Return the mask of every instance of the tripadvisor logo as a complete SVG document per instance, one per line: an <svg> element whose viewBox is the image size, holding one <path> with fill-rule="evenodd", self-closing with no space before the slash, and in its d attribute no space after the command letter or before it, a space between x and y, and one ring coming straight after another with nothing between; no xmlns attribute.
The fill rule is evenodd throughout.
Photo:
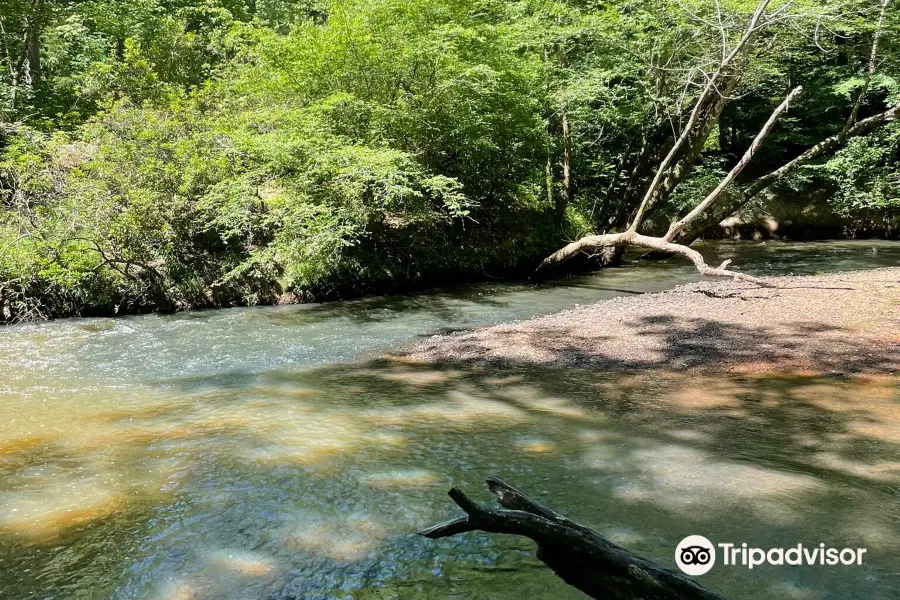
<svg viewBox="0 0 900 600"><path fill-rule="evenodd" d="M676 548L675 557L677 565L681 571L692 576L698 576L709 572L716 563L717 549L723 566L754 568L762 565L785 566L814 565L834 566L839 565L862 565L866 548L840 548L826 547L823 542L816 546L805 546L801 544L787 548L771 548L767 549L750 547L745 543L720 543L715 545L707 538L697 535L692 535L683 539Z"/></svg>
<svg viewBox="0 0 900 600"><path fill-rule="evenodd" d="M675 556L677 566L684 572L689 575L696 576L705 574L714 566L716 559L715 549L712 543L707 538L697 535L692 535L683 539L677 546Z"/></svg>

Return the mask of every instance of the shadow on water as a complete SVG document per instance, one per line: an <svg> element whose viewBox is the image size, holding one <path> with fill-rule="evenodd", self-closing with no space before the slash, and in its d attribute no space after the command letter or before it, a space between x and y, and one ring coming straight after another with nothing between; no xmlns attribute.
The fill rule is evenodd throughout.
<svg viewBox="0 0 900 600"><path fill-rule="evenodd" d="M763 374L698 375L687 369L719 361L707 339L732 339L754 348L771 341L773 356L746 359L780 359L791 339L696 321L689 324L649 318L640 327L672 331L663 352L667 361L681 360L680 372L661 373L640 361L616 364L617 374L597 367L596 356L571 358L588 369L553 369L513 363L490 366L462 364L425 365L385 359L311 369L168 378L140 389L106 390L115 398L89 411L90 395L41 409L45 431L0 440L0 554L4 561L0 597L7 598L359 598L580 598L533 558L529 541L474 533L435 543L410 533L457 513L444 491L455 484L487 501L482 482L491 473L506 477L554 508L601 531L636 552L672 567L674 546L687 534L763 547L825 544L869 549L864 566L737 569L716 567L702 582L732 598L896 598L900 593L900 495L900 396L894 376L824 377ZM830 349L828 359L850 371L857 348ZM551 345L554 352L572 354L573 349ZM815 333L797 327L794 336Z"/></svg>
<svg viewBox="0 0 900 600"><path fill-rule="evenodd" d="M382 296L332 303L312 304L267 311L260 317L270 320L280 321L286 324L296 325L298 317L301 322L319 322L337 318L345 318L356 324L364 324L377 323L396 318L401 314L416 312L426 313L440 320L452 320L458 318L460 301L497 309L505 307L508 303L488 295L478 293L472 289L464 287L459 289L434 291L417 294Z"/></svg>

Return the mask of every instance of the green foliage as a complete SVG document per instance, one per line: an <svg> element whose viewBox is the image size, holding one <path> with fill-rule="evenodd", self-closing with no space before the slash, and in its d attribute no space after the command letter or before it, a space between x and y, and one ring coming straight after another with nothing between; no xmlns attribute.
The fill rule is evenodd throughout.
<svg viewBox="0 0 900 600"><path fill-rule="evenodd" d="M82 252L83 262L58 265L71 275L66 288L80 294L91 274L104 273L106 289L49 303L60 291L17 262L6 265L5 279L29 279L36 309L55 314L149 307L169 308L273 301L286 292L301 298L322 298L439 277L441 273L510 267L551 247L552 235L533 242L535 223L552 223L536 206L537 178L529 180L547 158L541 108L529 94L535 63L516 59L501 29L472 24L481 34L450 22L454 15L382 1L334 12L327 24L301 23L285 36L266 29L232 31L236 38L250 40L222 74L199 89L176 79L133 40L126 41L120 62L96 64L90 83L110 96L104 111L68 136L26 136L8 148L2 168L8 196L42 208L40 215L21 210L9 213L11 230L34 231L66 251ZM24 257L36 251L12 240ZM409 19L397 22L395 12L407 9ZM492 239L513 234L509 244Z"/></svg>
<svg viewBox="0 0 900 600"><path fill-rule="evenodd" d="M0 138L0 309L8 319L328 298L526 268L565 239L614 227L630 211L704 81L698 67L720 57L723 32L714 27L716 4L703 1L601 4L572 0L8 0L1 15L0 124L18 123L19 135ZM770 137L749 171L763 172L841 128L864 79L874 8L858 0L795 3L801 16L766 30L731 101L690 176L653 215L660 225L704 196L740 155L786 90L803 82L807 94ZM897 127L852 142L832 159L802 173L807 185L828 183L835 210L849 219L888 220L897 213ZM883 42L883 57L862 106L861 118L899 101L895 17L892 13ZM573 194L561 224L554 221L554 201L559 192L563 113L571 131ZM756 2L721 2L726 42L733 43Z"/></svg>
<svg viewBox="0 0 900 600"><path fill-rule="evenodd" d="M860 227L882 226L888 228L900 228L900 173L897 168L900 163L900 128L895 122L869 136L853 139L832 158L816 169L826 181L835 188L829 202L840 215L854 219Z"/></svg>
<svg viewBox="0 0 900 600"><path fill-rule="evenodd" d="M714 155L710 157L706 157L694 167L693 176L676 189L670 200L671 207L678 213L686 213L713 190L725 176L728 170L726 167L724 158L719 155Z"/></svg>

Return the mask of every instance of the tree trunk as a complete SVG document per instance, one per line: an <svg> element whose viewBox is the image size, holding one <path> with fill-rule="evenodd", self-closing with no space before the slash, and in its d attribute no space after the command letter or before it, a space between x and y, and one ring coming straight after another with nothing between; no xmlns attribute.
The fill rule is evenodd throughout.
<svg viewBox="0 0 900 600"><path fill-rule="evenodd" d="M680 164L689 171L696 157L689 161L680 161L679 157L685 145L690 149L688 153L689 158L703 132L708 136L721 111L721 106L712 121L709 117L713 110L709 111L699 123L699 137L694 128L702 112L711 105L714 110L721 103L727 102L729 93L721 93L717 87L721 79L732 80L735 76L732 70L736 62L740 62L751 42L765 24L763 17L771 0L760 0L741 38L730 52L726 52L723 46L723 59L713 73L707 76L707 82L678 138L669 152L659 166L629 226L629 230L638 231L649 209L656 204L660 196L668 188L669 192L677 183L666 185L664 180L687 176L678 174ZM673 172L668 173L675 160Z"/></svg>
<svg viewBox="0 0 900 600"><path fill-rule="evenodd" d="M548 155L545 167L545 183L547 200L549 205L554 205L553 174L552 158L550 154Z"/></svg>
<svg viewBox="0 0 900 600"><path fill-rule="evenodd" d="M639 234L633 224L640 222L639 215L625 232L610 234L585 236L571 243L544 259L537 269L538 272L551 268L556 268L560 264L584 253L602 251L607 246L626 247L641 247L664 253L678 254L692 261L702 275L730 277L740 280L750 281L758 285L771 287L771 284L754 277L725 269L730 260L715 268L707 265L701 254L685 245L673 243L673 239L692 224L723 196L727 188L751 160L775 125L781 114L787 111L792 101L803 89L799 86L789 93L783 101L773 112L741 159L713 191L682 219L672 225L666 235L658 238Z"/></svg>
<svg viewBox="0 0 900 600"><path fill-rule="evenodd" d="M714 97L700 124L692 135L687 148L676 161L675 165L670 172L664 179L653 200L647 208L647 215L651 215L655 208L664 204L675 188L687 178L701 154L726 105L739 82L738 74L728 76L721 92Z"/></svg>
<svg viewBox="0 0 900 600"><path fill-rule="evenodd" d="M41 80L40 33L40 16L42 5L42 0L37 0L34 5L33 13L28 17L25 34L25 55L23 79L24 83L33 90L40 86Z"/></svg>
<svg viewBox="0 0 900 600"><path fill-rule="evenodd" d="M561 110L562 139L563 145L562 176L562 185L560 193L557 198L555 209L555 215L558 223L562 223L568 205L571 199L571 189L572 185L571 180L572 159L571 138L566 106L563 106Z"/></svg>
<svg viewBox="0 0 900 600"><path fill-rule="evenodd" d="M466 513L465 517L429 528L419 534L433 540L475 530L528 537L538 544L537 557L570 585L599 600L724 600L724 598L683 575L640 557L615 544L594 530L574 522L546 508L498 477L489 477L486 485L496 496L503 509L491 509L480 506L455 487L448 494Z"/></svg>
<svg viewBox="0 0 900 600"><path fill-rule="evenodd" d="M562 179L560 192L555 202L555 217L558 224L563 224L565 213L572 196L572 152L570 126L567 106L564 101L560 108L561 130L563 153L561 164ZM567 60L565 44L565 39L559 43L558 56L558 66L564 70L567 66Z"/></svg>

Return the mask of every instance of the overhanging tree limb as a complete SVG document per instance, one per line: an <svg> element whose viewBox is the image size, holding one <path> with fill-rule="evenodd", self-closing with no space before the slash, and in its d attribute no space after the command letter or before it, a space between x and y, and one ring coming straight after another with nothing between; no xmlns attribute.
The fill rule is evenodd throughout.
<svg viewBox="0 0 900 600"><path fill-rule="evenodd" d="M775 109L742 158L709 196L700 203L685 217L673 225L664 237L645 236L630 228L621 233L587 236L571 243L544 259L538 267L538 271L554 266L588 250L594 251L607 246L624 247L640 247L668 254L676 254L691 260L702 275L731 277L737 280L749 281L761 286L774 287L761 279L726 269L730 260L715 268L707 265L701 254L685 245L674 243L673 239L676 235L720 198L727 187L752 158L774 126L777 120L789 107L792 100L801 92L802 88L798 87L789 93L783 102Z"/></svg>
<svg viewBox="0 0 900 600"><path fill-rule="evenodd" d="M737 280L751 282L763 287L775 287L772 283L740 272L725 269L731 261L725 261L718 267L710 267L700 253L685 245L670 242L661 237L654 237L642 235L632 231L627 231L621 233L587 236L569 244L543 260L538 269L539 271L550 268L568 260L580 253L588 251L595 251L605 247L637 247L668 254L676 254L691 260L702 276L731 277Z"/></svg>

